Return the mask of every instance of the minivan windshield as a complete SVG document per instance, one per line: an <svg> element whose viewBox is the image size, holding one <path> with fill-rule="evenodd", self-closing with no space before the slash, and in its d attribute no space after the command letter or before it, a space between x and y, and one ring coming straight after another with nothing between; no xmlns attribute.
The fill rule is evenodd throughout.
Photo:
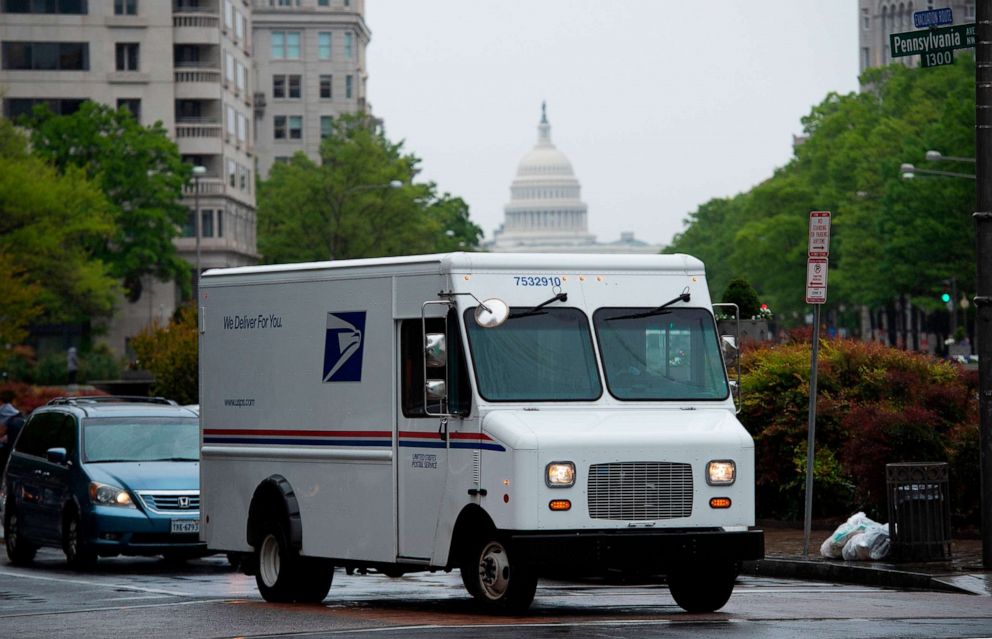
<svg viewBox="0 0 992 639"><path fill-rule="evenodd" d="M587 316L580 309L564 307L546 307L536 310L529 307L513 307L508 320L496 328L480 328L474 320L474 307L465 311L465 322L480 395L488 401L577 401L598 399L602 392Z"/></svg>
<svg viewBox="0 0 992 639"><path fill-rule="evenodd" d="M713 316L703 308L668 308L654 313L648 308L601 308L594 313L594 323L609 391L615 397L622 400L722 400L728 398L729 390Z"/></svg>
<svg viewBox="0 0 992 639"><path fill-rule="evenodd" d="M150 417L146 418L92 418L83 421L83 461L89 463L106 462L173 461L199 461L199 426L197 418L184 418Z"/></svg>

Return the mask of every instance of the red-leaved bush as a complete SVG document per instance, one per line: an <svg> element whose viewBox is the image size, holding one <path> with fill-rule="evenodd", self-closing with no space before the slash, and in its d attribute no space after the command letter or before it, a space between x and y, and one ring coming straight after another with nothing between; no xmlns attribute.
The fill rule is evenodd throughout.
<svg viewBox="0 0 992 639"><path fill-rule="evenodd" d="M885 464L899 462L950 462L952 507L958 522L974 523L979 501L974 485L978 472L977 439L977 382L974 375L956 364L876 344L847 340L822 340L819 355L814 483L814 515L820 517L845 517L861 509L882 520L886 520ZM811 346L797 339L791 343L750 348L744 354L742 421L755 439L756 448L758 517L798 519L802 514Z"/></svg>

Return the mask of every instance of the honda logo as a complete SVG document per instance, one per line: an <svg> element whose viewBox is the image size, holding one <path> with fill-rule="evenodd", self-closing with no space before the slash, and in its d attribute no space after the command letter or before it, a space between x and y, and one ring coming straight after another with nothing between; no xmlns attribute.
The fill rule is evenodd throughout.
<svg viewBox="0 0 992 639"><path fill-rule="evenodd" d="M178 505L180 509L188 509L190 506L190 496L179 496L178 499Z"/></svg>

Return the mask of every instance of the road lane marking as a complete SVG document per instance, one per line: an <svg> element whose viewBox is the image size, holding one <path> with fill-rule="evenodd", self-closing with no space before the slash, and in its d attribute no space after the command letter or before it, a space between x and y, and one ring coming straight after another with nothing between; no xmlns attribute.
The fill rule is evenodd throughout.
<svg viewBox="0 0 992 639"><path fill-rule="evenodd" d="M206 600L202 601L187 601L153 604L145 604L129 606L112 606L50 611L42 611L7 614L0 614L0 619L7 619L31 617L37 617L58 616L112 611L119 612L123 609L130 610L158 608L181 606L190 606L219 603L219 600Z"/></svg>
<svg viewBox="0 0 992 639"><path fill-rule="evenodd" d="M200 597L203 595L198 595L155 588L151 588L129 584L109 583L79 579L50 577L39 575L27 574L0 570L0 576L16 577L35 580L97 587L113 589L123 589L127 590L173 596L183 598ZM225 596L223 597L214 597L214 599L226 599L231 597Z"/></svg>

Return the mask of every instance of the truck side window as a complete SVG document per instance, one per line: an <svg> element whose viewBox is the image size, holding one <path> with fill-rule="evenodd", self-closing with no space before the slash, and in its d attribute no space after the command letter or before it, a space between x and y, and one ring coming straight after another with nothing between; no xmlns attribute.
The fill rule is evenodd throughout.
<svg viewBox="0 0 992 639"><path fill-rule="evenodd" d="M424 337L420 318L401 321L400 349L401 369L401 400L403 415L407 417L427 417L424 402ZM449 369L453 362L456 370L447 373L450 412L465 415L471 411L471 398L470 385L464 351L462 347L457 315L452 311L448 316L448 353ZM439 318L429 318L426 322L427 332L443 332L446 323ZM433 405L430 410L437 412L441 406Z"/></svg>

